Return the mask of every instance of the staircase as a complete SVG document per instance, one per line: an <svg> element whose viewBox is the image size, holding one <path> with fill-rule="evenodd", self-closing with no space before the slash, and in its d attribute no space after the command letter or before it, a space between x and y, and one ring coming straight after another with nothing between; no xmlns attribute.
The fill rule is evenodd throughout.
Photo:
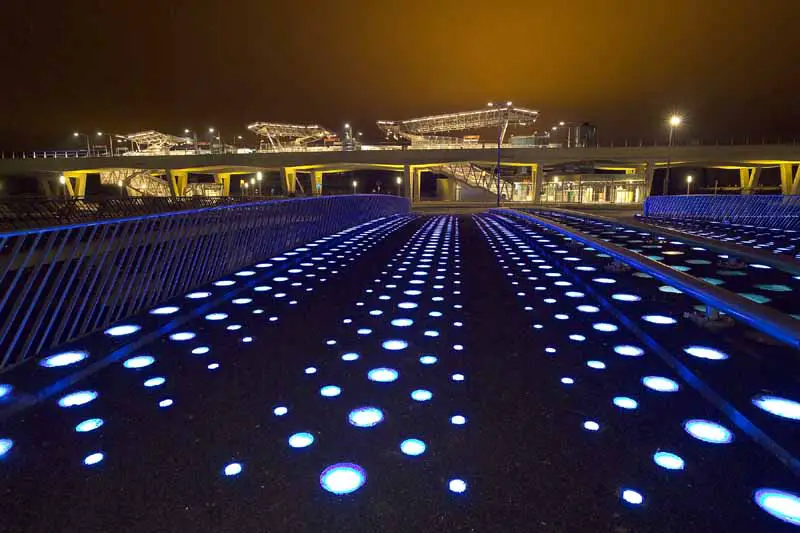
<svg viewBox="0 0 800 533"><path fill-rule="evenodd" d="M497 181L495 175L473 163L462 162L445 164L430 168L430 170L450 177L470 187L482 189L493 194L497 194ZM505 179L501 174L500 184L501 194L504 200L513 200L514 183Z"/></svg>

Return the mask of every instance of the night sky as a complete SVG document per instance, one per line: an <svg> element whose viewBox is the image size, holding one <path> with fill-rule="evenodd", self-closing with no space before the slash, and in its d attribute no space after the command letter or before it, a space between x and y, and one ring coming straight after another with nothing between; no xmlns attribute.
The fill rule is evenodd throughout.
<svg viewBox="0 0 800 533"><path fill-rule="evenodd" d="M729 142L731 136L761 142L762 136L800 137L800 69L794 61L800 47L799 0L642 0L543 2L533 0L275 1L149 0L127 1L83 0L48 2L4 0L0 17L0 64L4 73L0 88L0 149L70 147L73 130L123 133L147 129L178 133L186 127L201 129L216 125L225 135L244 134L246 124L253 121L316 122L336 130L347 120L377 140L373 121L479 108L489 100L507 100L542 111L543 127L561 119L595 122L601 143L665 135L664 118L672 109L686 113L683 137Z"/></svg>

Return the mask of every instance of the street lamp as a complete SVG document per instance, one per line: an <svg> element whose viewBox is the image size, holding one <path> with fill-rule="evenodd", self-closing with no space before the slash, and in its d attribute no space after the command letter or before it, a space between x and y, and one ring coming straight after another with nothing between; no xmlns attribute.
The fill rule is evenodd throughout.
<svg viewBox="0 0 800 533"><path fill-rule="evenodd" d="M261 195L261 184L263 177L263 173L259 170L256 174L256 178L258 185L258 194Z"/></svg>
<svg viewBox="0 0 800 533"><path fill-rule="evenodd" d="M400 196L401 196L401 192L402 178L401 176L397 176L396 178L397 190L397 195Z"/></svg>
<svg viewBox="0 0 800 533"><path fill-rule="evenodd" d="M72 137L78 138L83 135L86 139L87 151L87 157L91 157L91 150L90 139L89 135L82 133L78 132L74 132Z"/></svg>
<svg viewBox="0 0 800 533"><path fill-rule="evenodd" d="M353 190L353 194L356 194L357 191L356 191L358 183L357 179L352 181Z"/></svg>
<svg viewBox="0 0 800 533"><path fill-rule="evenodd" d="M500 175L501 155L502 141L504 130L504 124L507 124L508 120L508 111L513 105L511 101L507 101L503 107L501 104L490 102L487 105L492 108L497 108L498 126L497 157L497 161L495 169L496 179L497 195L496 203L498 208L501 206L501 180Z"/></svg>
<svg viewBox="0 0 800 533"><path fill-rule="evenodd" d="M58 179L60 184L62 188L64 199L67 199L66 176L62 174L61 174Z"/></svg>
<svg viewBox="0 0 800 533"><path fill-rule="evenodd" d="M194 150L196 155L198 151L198 140L196 132L187 128L184 129L184 133L185 135L189 135L191 134L193 139L194 145Z"/></svg>
<svg viewBox="0 0 800 533"><path fill-rule="evenodd" d="M690 187L693 180L693 176L690 174L686 176L687 188L687 195L691 194L690 193Z"/></svg>
<svg viewBox="0 0 800 533"><path fill-rule="evenodd" d="M668 194L668 189L671 166L671 151L675 129L681 125L683 120L682 115L674 114L669 117L668 122L670 128L669 131L669 137L667 155L667 166L664 181L663 190L663 194Z"/></svg>
<svg viewBox="0 0 800 533"><path fill-rule="evenodd" d="M105 135L109 138L109 143L110 155L114 156L113 139L113 135L109 134L104 134L101 130L96 133L97 136L102 138Z"/></svg>

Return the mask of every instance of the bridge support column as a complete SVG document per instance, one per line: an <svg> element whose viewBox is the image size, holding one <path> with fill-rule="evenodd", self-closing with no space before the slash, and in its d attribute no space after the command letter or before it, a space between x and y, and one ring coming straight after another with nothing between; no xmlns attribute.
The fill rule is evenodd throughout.
<svg viewBox="0 0 800 533"><path fill-rule="evenodd" d="M451 202L455 200L455 179L448 177L437 178L436 182L437 188L437 199L443 201Z"/></svg>
<svg viewBox="0 0 800 533"><path fill-rule="evenodd" d="M323 171L311 171L311 178L312 196L319 196L322 194L323 178Z"/></svg>
<svg viewBox="0 0 800 533"><path fill-rule="evenodd" d="M781 191L783 195L797 195L800 191L800 164L793 173L793 163L780 163Z"/></svg>
<svg viewBox="0 0 800 533"><path fill-rule="evenodd" d="M218 173L214 175L215 179L215 183L222 185L221 195L225 197L230 197L230 189L231 173Z"/></svg>
<svg viewBox="0 0 800 533"><path fill-rule="evenodd" d="M647 163L639 167L639 172L640 178L644 180L644 196L643 200L650 196L653 180L655 169L655 165L651 162Z"/></svg>
<svg viewBox="0 0 800 533"><path fill-rule="evenodd" d="M543 172L543 166L539 163L533 163L531 166L530 198L529 200L534 203L539 203L540 197L541 179Z"/></svg>
<svg viewBox="0 0 800 533"><path fill-rule="evenodd" d="M414 169L411 165L405 165L403 171L403 181L402 185L403 189L403 196L413 202Z"/></svg>
<svg viewBox="0 0 800 533"><path fill-rule="evenodd" d="M72 198L85 198L86 189L87 173L83 172L64 172L65 182L65 186L68 196Z"/></svg>
<svg viewBox="0 0 800 533"><path fill-rule="evenodd" d="M412 166L412 187L413 195L412 202L421 202L421 169Z"/></svg>
<svg viewBox="0 0 800 533"><path fill-rule="evenodd" d="M281 167L281 179L282 191L286 196L294 195L296 190L296 169L291 167Z"/></svg>
<svg viewBox="0 0 800 533"><path fill-rule="evenodd" d="M179 171L168 169L166 171L167 178L172 196L178 197L185 196L188 186L188 172L184 171Z"/></svg>
<svg viewBox="0 0 800 533"><path fill-rule="evenodd" d="M760 177L761 169L760 167L756 167L752 168L739 168L740 178L741 194L752 194L753 190L757 185Z"/></svg>

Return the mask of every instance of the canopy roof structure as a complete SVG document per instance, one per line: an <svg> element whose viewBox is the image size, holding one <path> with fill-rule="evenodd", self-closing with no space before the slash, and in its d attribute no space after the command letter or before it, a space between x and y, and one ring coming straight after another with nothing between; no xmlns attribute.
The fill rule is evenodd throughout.
<svg viewBox="0 0 800 533"><path fill-rule="evenodd" d="M137 148L136 152L159 153L167 152L169 148L183 144L189 144L193 143L193 139L163 133L152 130L118 136L135 144Z"/></svg>
<svg viewBox="0 0 800 533"><path fill-rule="evenodd" d="M295 145L302 145L329 136L333 135L333 133L318 125L300 125L266 122L256 122L246 126L249 130L268 142L273 149L280 149L282 140L290 141Z"/></svg>

